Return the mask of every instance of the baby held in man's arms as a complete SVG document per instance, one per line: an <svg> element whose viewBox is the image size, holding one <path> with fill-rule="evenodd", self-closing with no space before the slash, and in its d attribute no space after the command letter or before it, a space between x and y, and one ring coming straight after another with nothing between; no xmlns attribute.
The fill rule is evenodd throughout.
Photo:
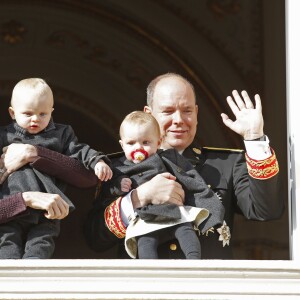
<svg viewBox="0 0 300 300"><path fill-rule="evenodd" d="M169 172L171 177L182 185L185 191L185 206L178 206L173 204L151 205L135 210L126 231L125 246L128 255L133 258L152 259L157 258L157 248L159 244L171 239L177 238L187 259L201 259L201 249L199 239L197 235L201 232L205 232L215 225L223 223L224 211L222 203L214 193L206 184L199 174L194 170L192 165L174 149L159 149L161 142L160 128L154 117L146 112L135 111L125 117L120 127L120 143L125 155L113 161L112 167L114 175L110 181L103 183L101 196L105 199L112 198L123 195L160 173Z"/></svg>

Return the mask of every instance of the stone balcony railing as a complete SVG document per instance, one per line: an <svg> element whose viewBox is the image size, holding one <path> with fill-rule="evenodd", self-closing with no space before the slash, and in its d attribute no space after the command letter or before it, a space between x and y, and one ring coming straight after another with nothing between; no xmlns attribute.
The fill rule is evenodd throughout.
<svg viewBox="0 0 300 300"><path fill-rule="evenodd" d="M230 261L212 260L187 261L182 260L52 260L1 260L0 265L0 299L91 299L221 299L300 299L300 263L293 261L256 261L234 260Z"/></svg>

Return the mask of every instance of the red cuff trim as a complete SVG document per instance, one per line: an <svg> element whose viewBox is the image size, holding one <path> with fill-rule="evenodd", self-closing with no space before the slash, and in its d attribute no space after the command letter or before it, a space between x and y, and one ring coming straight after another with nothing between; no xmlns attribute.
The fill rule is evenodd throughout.
<svg viewBox="0 0 300 300"><path fill-rule="evenodd" d="M124 238L126 234L126 228L122 220L121 215L120 206L122 198L123 197L120 197L109 205L105 210L104 214L105 220L106 225L111 232L119 238Z"/></svg>
<svg viewBox="0 0 300 300"><path fill-rule="evenodd" d="M279 167L277 159L275 153L273 149L271 149L272 153L271 157L268 158L263 160L255 160L250 158L247 154L248 153L245 154L248 171L250 176L256 179L263 180L268 179L278 174L279 172Z"/></svg>

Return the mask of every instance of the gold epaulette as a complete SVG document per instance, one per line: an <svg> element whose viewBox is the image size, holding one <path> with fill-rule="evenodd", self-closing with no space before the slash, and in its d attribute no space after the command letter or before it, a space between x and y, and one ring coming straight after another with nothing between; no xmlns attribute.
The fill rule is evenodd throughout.
<svg viewBox="0 0 300 300"><path fill-rule="evenodd" d="M242 149L237 149L225 148L209 147L202 147L202 150L207 151L214 151L225 152L240 153L244 152L244 150Z"/></svg>
<svg viewBox="0 0 300 300"><path fill-rule="evenodd" d="M116 152L107 154L108 159L109 158L113 158L120 157L124 155L124 152L122 151L118 152Z"/></svg>

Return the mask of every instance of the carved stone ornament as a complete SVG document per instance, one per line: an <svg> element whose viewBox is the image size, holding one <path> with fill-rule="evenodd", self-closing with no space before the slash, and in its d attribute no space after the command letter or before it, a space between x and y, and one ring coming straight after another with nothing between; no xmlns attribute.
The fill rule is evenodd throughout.
<svg viewBox="0 0 300 300"><path fill-rule="evenodd" d="M2 24L1 27L1 36L3 41L8 44L16 44L24 41L24 37L26 33L26 29L25 29L24 25L19 22L14 20L11 20L7 22Z"/></svg>

